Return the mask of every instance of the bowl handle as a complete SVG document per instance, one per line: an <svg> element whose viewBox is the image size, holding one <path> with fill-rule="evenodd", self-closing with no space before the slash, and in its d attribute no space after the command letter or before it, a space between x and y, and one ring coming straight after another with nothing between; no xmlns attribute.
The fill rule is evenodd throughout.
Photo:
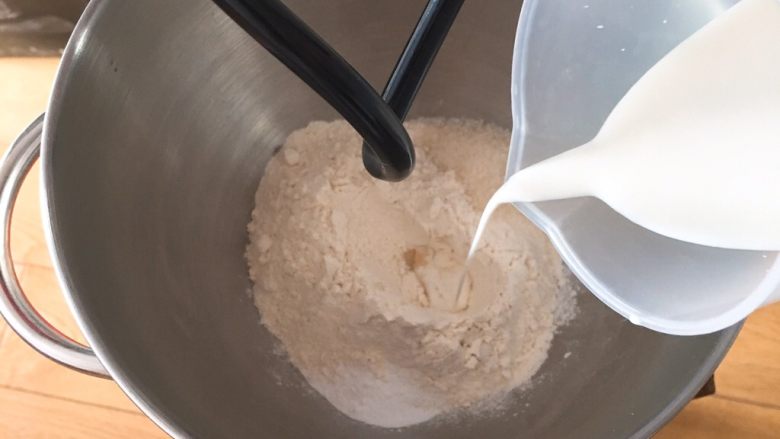
<svg viewBox="0 0 780 439"><path fill-rule="evenodd" d="M84 373L105 377L110 377L93 351L68 337L55 328L36 311L21 289L14 267L10 247L10 228L13 209L22 182L39 155L44 117L42 114L20 134L0 162L0 241L0 313L15 332L29 345L43 355L59 363Z"/></svg>

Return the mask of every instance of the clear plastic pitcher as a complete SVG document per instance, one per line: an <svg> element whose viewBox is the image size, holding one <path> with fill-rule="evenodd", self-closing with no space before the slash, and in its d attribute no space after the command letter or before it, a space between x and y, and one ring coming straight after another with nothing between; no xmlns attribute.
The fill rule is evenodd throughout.
<svg viewBox="0 0 780 439"><path fill-rule="evenodd" d="M593 138L612 109L635 82L652 66L678 44L738 1L732 0L693 0L669 2L627 2L623 0L529 0L524 7L515 44L512 93L514 128L507 171L509 175L525 167L584 143ZM604 303L634 323L668 334L690 335L714 332L740 321L757 308L779 298L780 264L778 253L720 249L691 244L661 236L632 223L595 198L583 198L516 205L520 210L546 232L574 274Z"/></svg>

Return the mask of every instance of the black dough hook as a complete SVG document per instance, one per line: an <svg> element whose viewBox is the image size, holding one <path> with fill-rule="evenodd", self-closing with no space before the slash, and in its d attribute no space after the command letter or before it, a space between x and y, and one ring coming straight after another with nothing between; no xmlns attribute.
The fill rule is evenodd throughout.
<svg viewBox="0 0 780 439"><path fill-rule="evenodd" d="M381 98L373 88L352 66L279 0L212 0L251 36L336 109L364 139L363 162L368 172L374 177L389 181L401 181L413 171L415 160L414 146L402 123L431 64L464 0L430 0L394 69Z"/></svg>
<svg viewBox="0 0 780 439"><path fill-rule="evenodd" d="M429 0L392 73L385 87L382 97L401 120L405 119L420 87L464 1L465 0Z"/></svg>

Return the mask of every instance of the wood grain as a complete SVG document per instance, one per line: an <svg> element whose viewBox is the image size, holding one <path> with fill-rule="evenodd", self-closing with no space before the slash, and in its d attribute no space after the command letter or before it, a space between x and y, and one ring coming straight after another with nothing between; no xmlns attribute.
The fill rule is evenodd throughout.
<svg viewBox="0 0 780 439"><path fill-rule="evenodd" d="M668 425L656 435L656 439L679 439L748 438L752 439L775 438L780 437L780 411L772 408L768 408L732 401L715 396L693 401Z"/></svg>
<svg viewBox="0 0 780 439"><path fill-rule="evenodd" d="M138 410L113 381L85 375L61 366L38 354L17 336L12 334L4 339L0 345L0 357L2 361L0 368L0 385L65 398L73 398L84 402L133 411ZM32 301L48 321L65 333L83 342L83 338L60 292L53 270L49 268L33 266L25 266L20 277L21 285Z"/></svg>
<svg viewBox="0 0 780 439"><path fill-rule="evenodd" d="M780 304L775 304L769 307L759 310L749 317L737 341L720 367L716 376L719 394L733 398L776 407L780 409Z"/></svg>
<svg viewBox="0 0 780 439"><path fill-rule="evenodd" d="M32 59L0 58L0 147L3 152L25 127L45 110L58 63L57 59L50 58ZM23 260L31 264L50 266L45 244L41 239L38 188L39 173L37 165L25 181L20 193L19 201L14 211L12 242L12 253L17 261Z"/></svg>
<svg viewBox="0 0 780 439"><path fill-rule="evenodd" d="M50 58L5 58L0 60L0 114L0 144L7 145L17 136L24 127L44 111L51 88L58 63L58 59Z"/></svg>
<svg viewBox="0 0 780 439"><path fill-rule="evenodd" d="M0 438L97 438L116 439L163 438L167 437L149 420L142 415L114 410L91 405L1 388L0 390Z"/></svg>

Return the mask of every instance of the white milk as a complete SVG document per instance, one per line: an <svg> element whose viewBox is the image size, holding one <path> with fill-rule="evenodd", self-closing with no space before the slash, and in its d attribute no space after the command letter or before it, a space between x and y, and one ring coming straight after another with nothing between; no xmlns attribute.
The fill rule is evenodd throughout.
<svg viewBox="0 0 780 439"><path fill-rule="evenodd" d="M473 255L490 215L499 204L510 202L529 202L586 196L596 196L630 220L648 229L673 238L709 246L756 250L780 250L780 0L744 0L676 48L645 74L629 91L614 109L595 138L588 143L524 169L513 175L493 196L485 209L469 253Z"/></svg>

